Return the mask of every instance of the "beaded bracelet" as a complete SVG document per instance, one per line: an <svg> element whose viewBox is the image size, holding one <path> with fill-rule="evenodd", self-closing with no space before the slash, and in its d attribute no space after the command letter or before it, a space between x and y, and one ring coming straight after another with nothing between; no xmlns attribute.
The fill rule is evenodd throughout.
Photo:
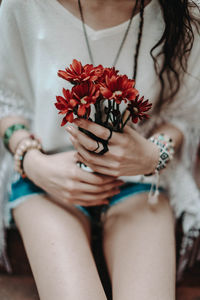
<svg viewBox="0 0 200 300"><path fill-rule="evenodd" d="M150 141L157 145L160 151L160 155L158 164L156 168L156 169L158 172L163 169L167 167L165 166L169 163L168 162L172 160L174 156L174 144L171 138L168 136L164 134L160 134L157 136L153 136L149 138L149 142Z"/></svg>
<svg viewBox="0 0 200 300"><path fill-rule="evenodd" d="M23 124L14 124L12 125L6 129L5 134L4 132L3 142L5 146L8 150L10 150L9 147L9 143L10 139L15 131L22 130L28 130L27 126L26 126Z"/></svg>
<svg viewBox="0 0 200 300"><path fill-rule="evenodd" d="M23 164L24 158L27 152L31 149L35 149L42 150L41 142L32 135L29 136L31 137L22 140L17 147L14 157L14 162L15 170L19 173L21 174L22 178L26 178L26 175L24 171Z"/></svg>

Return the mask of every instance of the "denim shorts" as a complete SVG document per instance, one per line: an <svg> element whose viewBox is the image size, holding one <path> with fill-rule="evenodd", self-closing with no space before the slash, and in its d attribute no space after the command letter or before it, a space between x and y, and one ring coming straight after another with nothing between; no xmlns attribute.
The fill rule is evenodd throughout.
<svg viewBox="0 0 200 300"><path fill-rule="evenodd" d="M23 179L19 174L15 174L12 183L9 197L8 210L8 221L9 225L14 225L14 221L12 217L12 209L16 207L22 203L22 202L27 201L30 195L45 194L46 192L32 182L27 178ZM127 182L120 187L120 193L114 196L109 200L109 204L101 207L101 211L104 212L111 207L116 204L122 202L128 198L134 195L142 193L148 193L151 189L152 183L134 182ZM96 210L95 207L87 207L76 205L76 207L86 215L91 221L94 219ZM164 192L164 189L162 187L158 187L160 192Z"/></svg>

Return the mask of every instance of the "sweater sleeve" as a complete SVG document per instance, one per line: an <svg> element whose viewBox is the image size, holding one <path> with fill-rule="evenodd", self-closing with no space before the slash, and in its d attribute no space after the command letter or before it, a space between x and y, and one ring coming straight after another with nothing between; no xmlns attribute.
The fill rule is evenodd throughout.
<svg viewBox="0 0 200 300"><path fill-rule="evenodd" d="M21 116L27 119L31 123L33 112L33 95L30 81L30 77L27 66L27 55L25 55L25 49L26 45L23 44L23 37L20 31L21 26L23 26L23 17L20 18L21 12L21 3L27 3L26 1L18 0L3 0L0 6L0 119L7 116ZM10 271L10 267L5 252L5 242L4 227L6 222L4 214L8 196L8 188L13 170L13 165L12 158L8 151L6 151L1 140L0 141L0 218L0 264L6 266L7 271Z"/></svg>
<svg viewBox="0 0 200 300"><path fill-rule="evenodd" d="M198 146L200 139L200 123L199 119L200 113L200 69L199 64L200 42L199 43L200 38L199 34L195 31L195 37L193 47L190 55L188 61L188 71L185 75L179 91L172 103L161 112L161 119L174 125L183 133L184 139L182 150L183 162L187 168L191 168L196 158L196 154Z"/></svg>
<svg viewBox="0 0 200 300"><path fill-rule="evenodd" d="M28 119L31 119L32 112L31 101L32 96L31 89L24 48L20 31L18 24L21 20L17 20L15 12L19 7L15 7L20 3L15 0L4 0L0 7L0 38L1 42L0 45L0 118L8 116L20 115Z"/></svg>

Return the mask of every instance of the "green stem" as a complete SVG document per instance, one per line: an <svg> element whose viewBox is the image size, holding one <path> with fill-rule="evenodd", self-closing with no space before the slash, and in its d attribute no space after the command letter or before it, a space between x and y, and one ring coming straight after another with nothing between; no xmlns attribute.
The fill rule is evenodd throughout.
<svg viewBox="0 0 200 300"><path fill-rule="evenodd" d="M100 100L98 100L95 104L95 121L97 124L101 124L102 122L102 117L100 104Z"/></svg>
<svg viewBox="0 0 200 300"><path fill-rule="evenodd" d="M130 119L131 118L131 114L130 114L124 123L124 125L122 121L122 125L122 131L123 129Z"/></svg>
<svg viewBox="0 0 200 300"><path fill-rule="evenodd" d="M120 105L116 103L116 108L117 112L116 116L117 114L117 118L120 118L115 120L117 121L116 124L117 130L120 130L121 117L120 110Z"/></svg>
<svg viewBox="0 0 200 300"><path fill-rule="evenodd" d="M108 102L108 111L106 119L106 125L108 125L109 117L110 119L110 113L112 109L112 105L111 100L107 100Z"/></svg>

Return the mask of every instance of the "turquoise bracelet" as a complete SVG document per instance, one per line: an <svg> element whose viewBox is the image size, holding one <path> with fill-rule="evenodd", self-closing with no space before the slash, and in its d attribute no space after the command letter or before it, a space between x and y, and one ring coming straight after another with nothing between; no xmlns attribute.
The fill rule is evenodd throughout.
<svg viewBox="0 0 200 300"><path fill-rule="evenodd" d="M26 126L23 124L14 124L12 125L6 129L3 139L3 142L6 148L9 150L9 142L11 137L15 131L22 130L28 130L27 126Z"/></svg>

